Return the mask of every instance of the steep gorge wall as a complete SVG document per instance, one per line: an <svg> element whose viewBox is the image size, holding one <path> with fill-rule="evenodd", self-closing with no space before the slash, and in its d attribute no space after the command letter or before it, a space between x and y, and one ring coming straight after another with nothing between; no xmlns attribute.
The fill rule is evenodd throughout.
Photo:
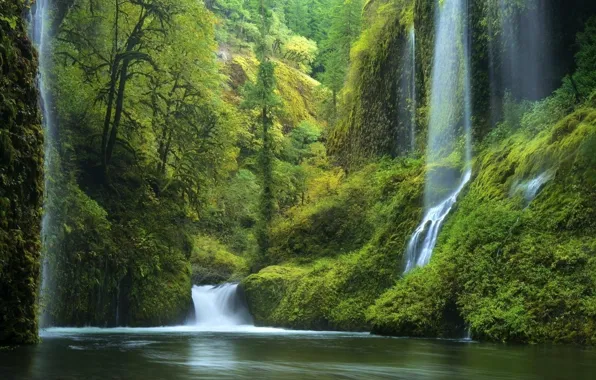
<svg viewBox="0 0 596 380"><path fill-rule="evenodd" d="M43 166L43 140L35 81L37 69L37 59L33 48L28 39L23 18L26 4L21 0L0 1L0 276L0 343L32 343L37 341L37 327L36 304L39 280L41 207L43 188L42 170Z"/></svg>

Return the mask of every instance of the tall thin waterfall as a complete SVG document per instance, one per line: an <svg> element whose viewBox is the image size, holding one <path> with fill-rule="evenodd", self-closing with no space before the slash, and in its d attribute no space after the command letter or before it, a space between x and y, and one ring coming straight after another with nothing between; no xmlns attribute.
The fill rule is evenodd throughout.
<svg viewBox="0 0 596 380"><path fill-rule="evenodd" d="M47 211L47 204L52 185L51 178L51 174L53 166L53 156L55 140L55 127L53 124L51 114L51 101L46 81L48 74L50 61L49 57L50 53L49 34L50 24L50 20L48 15L50 6L50 0L37 0L32 8L30 16L30 27L29 31L30 37L37 49L39 57L39 66L37 80L40 97L39 101L42 112L42 121L45 141L44 152L45 163L44 165L45 179L44 212L42 219L41 233L42 241L42 278L41 291L40 295L42 307L46 300L51 281L49 268L50 264L48 254L47 230L51 222L52 216ZM47 318L47 313L41 312L40 323L42 327L48 323Z"/></svg>
<svg viewBox="0 0 596 380"><path fill-rule="evenodd" d="M413 24L408 32L408 40L403 59L404 68L403 83L403 92L405 92L405 103L407 106L408 115L405 116L409 124L410 138L410 151L412 152L416 150L416 111L417 107L416 92L416 30Z"/></svg>
<svg viewBox="0 0 596 380"><path fill-rule="evenodd" d="M511 3L505 0L499 0L500 25L501 29L500 33L502 48L502 64L503 86L511 91L518 97L535 100L545 96L548 91L549 66L551 62L549 43L549 30L547 20L547 8L542 1L531 0L524 3L525 9L516 8Z"/></svg>
<svg viewBox="0 0 596 380"><path fill-rule="evenodd" d="M194 305L195 317L195 324L207 328L223 328L237 326L253 325L252 317L249 312L244 299L239 293L237 284L224 284L219 286L214 286L210 285L204 286L193 286L192 291L192 297Z"/></svg>
<svg viewBox="0 0 596 380"><path fill-rule="evenodd" d="M398 122L401 130L400 139L408 139L409 143L407 149L411 152L415 150L417 97L416 90L416 39L414 26L412 25L409 30L407 40L404 47L401 59L401 65L402 71L399 80L399 87L398 104L399 108L398 115ZM406 150L405 144L397 144Z"/></svg>
<svg viewBox="0 0 596 380"><path fill-rule="evenodd" d="M459 195L471 178L472 141L471 133L470 41L468 27L468 8L466 0L445 0L437 2L435 47L433 65L427 155L427 171L425 187L425 213L421 223L412 236L407 247L405 273L417 266L424 266L429 262L441 228L447 216L456 202ZM440 166L451 156L457 152L458 142L463 139L465 146L463 154L464 162L464 172L461 176L456 171Z"/></svg>

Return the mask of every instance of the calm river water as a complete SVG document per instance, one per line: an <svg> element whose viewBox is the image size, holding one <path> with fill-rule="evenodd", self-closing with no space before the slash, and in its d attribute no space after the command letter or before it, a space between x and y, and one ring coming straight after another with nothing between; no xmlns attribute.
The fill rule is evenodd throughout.
<svg viewBox="0 0 596 380"><path fill-rule="evenodd" d="M50 329L42 333L43 342L36 346L0 350L0 379L34 379L53 380L86 379L214 379L229 378L252 379L596 379L596 350L565 346L511 346L458 341L425 340L376 337L366 334L297 332L274 329L239 326L225 331L204 331L191 327L140 329Z"/></svg>

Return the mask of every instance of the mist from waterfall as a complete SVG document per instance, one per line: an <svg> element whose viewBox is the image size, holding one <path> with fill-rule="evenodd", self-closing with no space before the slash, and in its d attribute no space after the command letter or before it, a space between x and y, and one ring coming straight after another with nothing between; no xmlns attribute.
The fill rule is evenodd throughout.
<svg viewBox="0 0 596 380"><path fill-rule="evenodd" d="M49 15L50 9L50 0L37 0L31 9L29 32L30 37L38 52L38 59L39 65L38 69L37 82L39 93L39 102L42 113L42 123L44 134L44 212L42 218L41 232L42 254L42 266L40 300L41 309L40 318L40 326L44 327L49 323L47 311L43 309L51 286L50 263L48 241L48 229L52 221L52 216L48 211L47 206L52 187L52 174L55 165L54 156L56 137L56 132L51 113L52 106L51 99L47 85L47 79L50 67L50 50L49 35L51 23Z"/></svg>
<svg viewBox="0 0 596 380"><path fill-rule="evenodd" d="M425 186L425 213L421 223L412 236L407 247L405 273L417 266L424 266L429 262L443 223L455 204L459 195L471 178L472 141L471 128L470 41L468 27L468 16L467 1L463 0L437 1L436 16L436 30L433 65L427 155L427 170ZM460 153L459 145L462 141L464 145L462 155L464 168L463 173L444 166L448 159Z"/></svg>

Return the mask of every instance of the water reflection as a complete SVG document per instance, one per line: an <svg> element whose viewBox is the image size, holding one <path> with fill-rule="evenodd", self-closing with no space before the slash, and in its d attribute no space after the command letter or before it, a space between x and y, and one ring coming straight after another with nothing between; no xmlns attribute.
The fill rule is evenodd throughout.
<svg viewBox="0 0 596 380"><path fill-rule="evenodd" d="M450 341L387 338L370 336L366 334L332 334L308 332L267 332L255 333L195 331L181 328L169 329L65 330L46 334L43 343L35 347L23 347L8 351L0 351L0 379L86 379L218 379L222 378L305 379L552 379L592 379L596 369L596 354L593 350L564 346L511 346Z"/></svg>

